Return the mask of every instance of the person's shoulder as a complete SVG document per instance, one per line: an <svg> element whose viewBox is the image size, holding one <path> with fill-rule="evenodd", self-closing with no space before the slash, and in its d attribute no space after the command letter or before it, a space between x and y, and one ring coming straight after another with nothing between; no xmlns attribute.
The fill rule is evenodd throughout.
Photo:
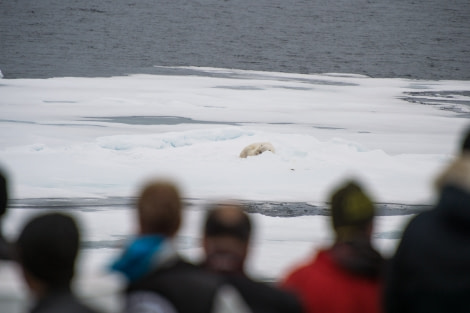
<svg viewBox="0 0 470 313"><path fill-rule="evenodd" d="M240 293L247 304L251 307L254 312L262 311L263 312L287 312L292 313L301 311L301 305L299 300L293 291L276 284L268 282L257 280L245 275L241 275L228 275L226 276L228 283L236 288Z"/></svg>
<svg viewBox="0 0 470 313"><path fill-rule="evenodd" d="M289 270L287 274L284 278L281 283L281 286L289 285L293 282L305 280L306 276L305 274L311 271L312 263L312 262L309 263L303 263L295 266Z"/></svg>
<svg viewBox="0 0 470 313"><path fill-rule="evenodd" d="M265 282L261 281L251 280L252 288L257 290L259 294L263 294L267 297L278 300L275 302L280 303L284 300L293 300L293 292L279 284Z"/></svg>
<svg viewBox="0 0 470 313"><path fill-rule="evenodd" d="M70 293L62 293L58 294L54 294L45 298L40 300L33 309L30 313L60 313L64 312L71 313L100 313L102 312L84 303L74 295Z"/></svg>
<svg viewBox="0 0 470 313"><path fill-rule="evenodd" d="M202 281L211 282L212 284L219 285L223 284L225 280L222 276L207 270L202 267L197 265L182 258L178 258L173 266L173 271L178 272L188 277L188 279L192 278L193 279L202 279Z"/></svg>
<svg viewBox="0 0 470 313"><path fill-rule="evenodd" d="M225 282L221 277L206 270L187 261L179 257L158 268L139 279L129 284L127 288L128 291L142 289L181 288L194 290L198 290L201 292L213 292Z"/></svg>
<svg viewBox="0 0 470 313"><path fill-rule="evenodd" d="M323 249L318 251L314 256L296 265L290 269L288 276L293 277L298 277L300 278L305 277L306 274L317 271L319 267L323 266L322 263L328 263L329 255L327 249Z"/></svg>
<svg viewBox="0 0 470 313"><path fill-rule="evenodd" d="M291 269L282 281L280 286L290 289L293 287L297 288L301 286L305 286L315 284L319 282L331 282L340 278L344 273L332 259L329 248L318 251L316 255L309 261Z"/></svg>
<svg viewBox="0 0 470 313"><path fill-rule="evenodd" d="M255 280L251 278L246 275L236 273L238 274L228 274L223 276L227 283L236 287L237 289L247 291L245 290L267 291L271 291L272 287L266 283L261 281Z"/></svg>
<svg viewBox="0 0 470 313"><path fill-rule="evenodd" d="M410 218L410 219L405 228L403 233L403 237L408 237L413 236L417 234L420 234L428 229L433 227L432 224L439 221L437 220L438 216L438 213L435 209L427 211L421 212Z"/></svg>

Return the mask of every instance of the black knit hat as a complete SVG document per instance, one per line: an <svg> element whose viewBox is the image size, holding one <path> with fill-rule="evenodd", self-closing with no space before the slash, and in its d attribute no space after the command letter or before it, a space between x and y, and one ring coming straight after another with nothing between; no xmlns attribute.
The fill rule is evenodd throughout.
<svg viewBox="0 0 470 313"><path fill-rule="evenodd" d="M75 260L78 252L79 244L79 230L73 218L69 216L59 213L48 213L34 218L28 222L22 231L16 243L17 256L21 265L35 277L46 283L49 287L66 285L70 284L74 273Z"/></svg>
<svg viewBox="0 0 470 313"><path fill-rule="evenodd" d="M333 227L337 233L342 229L354 230L362 228L372 221L375 214L375 209L371 200L364 192L358 183L350 181L334 191L331 197L331 212Z"/></svg>

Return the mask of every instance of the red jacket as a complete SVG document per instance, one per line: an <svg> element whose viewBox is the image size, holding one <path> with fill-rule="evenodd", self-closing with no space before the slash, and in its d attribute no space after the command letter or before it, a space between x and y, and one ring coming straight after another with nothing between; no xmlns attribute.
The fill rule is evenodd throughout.
<svg viewBox="0 0 470 313"><path fill-rule="evenodd" d="M349 272L335 264L331 255L330 250L322 250L311 263L302 266L293 271L285 280L282 284L285 288L291 289L299 295L305 307L307 313L377 313L382 312L381 307L381 282L377 279L366 278Z"/></svg>

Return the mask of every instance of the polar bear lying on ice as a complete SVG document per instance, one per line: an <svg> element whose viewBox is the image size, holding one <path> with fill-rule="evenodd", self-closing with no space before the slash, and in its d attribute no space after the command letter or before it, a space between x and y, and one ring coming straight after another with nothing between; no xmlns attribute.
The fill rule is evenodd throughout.
<svg viewBox="0 0 470 313"><path fill-rule="evenodd" d="M257 143L253 143L245 147L241 152L239 156L241 158L245 158L249 156L253 156L258 155L266 151L270 151L275 154L275 150L273 146L270 142L259 142Z"/></svg>

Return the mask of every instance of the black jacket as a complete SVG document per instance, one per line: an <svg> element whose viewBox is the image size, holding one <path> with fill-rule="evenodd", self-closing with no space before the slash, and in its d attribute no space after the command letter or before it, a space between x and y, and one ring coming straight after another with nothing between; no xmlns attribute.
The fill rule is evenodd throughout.
<svg viewBox="0 0 470 313"><path fill-rule="evenodd" d="M10 260L12 259L11 252L11 248L9 244L9 243L6 242L0 232L0 260ZM1 232L1 228L0 230Z"/></svg>
<svg viewBox="0 0 470 313"><path fill-rule="evenodd" d="M99 313L83 304L71 293L69 289L65 289L63 290L59 290L48 293L47 295L36 302L30 313L63 313L65 312L70 313Z"/></svg>
<svg viewBox="0 0 470 313"><path fill-rule="evenodd" d="M241 295L253 313L298 313L303 312L299 299L292 293L266 283L255 281L243 274L225 274L224 278L239 291Z"/></svg>
<svg viewBox="0 0 470 313"><path fill-rule="evenodd" d="M385 311L389 313L424 312L428 313L439 312L466 313L470 312L470 159L459 159L445 171L439 181L441 193L439 202L433 210L422 213L413 218L405 230L401 241L394 256L390 262L386 277L385 302Z"/></svg>
<svg viewBox="0 0 470 313"><path fill-rule="evenodd" d="M146 301L149 306L165 305L166 300L178 313L208 313L212 312L216 295L224 281L219 277L211 274L179 258L167 265L159 268L130 284L126 290L128 302L126 311L134 311L129 306L139 305Z"/></svg>

